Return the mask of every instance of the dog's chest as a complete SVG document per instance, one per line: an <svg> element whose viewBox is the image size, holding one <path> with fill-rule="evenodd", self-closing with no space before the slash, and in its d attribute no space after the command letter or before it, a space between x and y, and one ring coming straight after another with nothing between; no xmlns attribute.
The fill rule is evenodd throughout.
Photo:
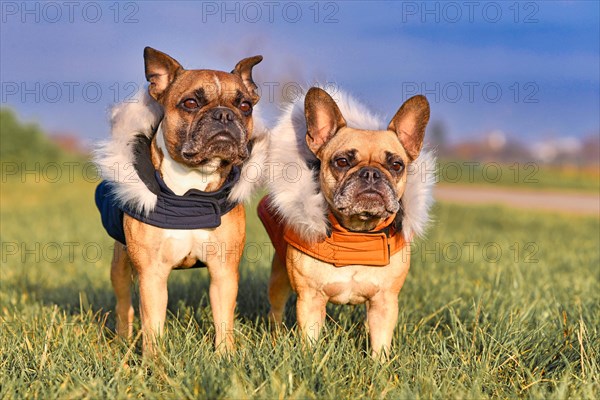
<svg viewBox="0 0 600 400"><path fill-rule="evenodd" d="M367 267L356 267L350 266L346 273L326 276L322 286L323 292L329 297L331 302L339 304L359 304L363 303L374 296L384 288L384 283L378 276L368 272Z"/></svg>
<svg viewBox="0 0 600 400"><path fill-rule="evenodd" d="M306 285L315 288L326 296L330 302L338 304L361 304L378 295L385 292L398 293L409 270L409 264L406 253L402 251L392 256L390 265L383 267L378 267L358 265L353 265L342 267L337 267L315 259L303 253L299 253L297 261L292 265L293 283L294 287Z"/></svg>
<svg viewBox="0 0 600 400"><path fill-rule="evenodd" d="M181 229L172 230L168 229L164 230L164 240L165 246L163 250L170 253L182 255L185 264L191 263L192 266L196 260L204 262L208 261L208 256L215 253L218 249L215 242L213 233L215 228L210 229L180 230Z"/></svg>

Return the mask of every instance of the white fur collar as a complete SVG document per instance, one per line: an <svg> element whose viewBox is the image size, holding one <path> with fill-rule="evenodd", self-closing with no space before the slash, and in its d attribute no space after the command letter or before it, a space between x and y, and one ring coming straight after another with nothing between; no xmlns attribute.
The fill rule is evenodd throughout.
<svg viewBox="0 0 600 400"><path fill-rule="evenodd" d="M117 200L123 204L127 204L139 212L147 214L153 210L157 201L157 196L148 189L138 175L133 165L134 158L133 147L136 136L141 134L151 138L163 117L162 107L144 89L132 102L118 104L111 111L111 138L99 144L94 152L94 160L99 168L102 179L111 182L115 190ZM264 181L264 170L268 145L268 132L259 116L255 106L253 114L254 130L252 135L253 143L251 155L242 167L240 179L233 188L228 199L233 202L243 202L248 201L254 192Z"/></svg>
<svg viewBox="0 0 600 400"><path fill-rule="evenodd" d="M269 154L269 161L272 175L269 181L269 188L276 211L283 221L305 240L312 242L326 234L328 226L327 220L328 206L319 189L319 183L312 170L308 167L307 162L316 161L316 157L309 150L305 140L306 128L304 109L304 96L285 108L275 127L271 131ZM435 182L435 156L431 151L423 150L418 158L409 165L406 189L402 198L403 212L402 232L406 240L412 240L414 235L422 236L429 221L429 211L433 203L432 189ZM386 129L387 123L372 113L362 104L346 93L341 91L332 92L328 90L338 105L342 114L350 127L372 130Z"/></svg>
<svg viewBox="0 0 600 400"><path fill-rule="evenodd" d="M161 123L158 128L155 135L157 144L163 155L160 171L163 179L169 189L177 195L182 196L191 189L195 189L203 191L209 184L219 181L221 177L217 169L221 162L219 159L212 160L205 165L199 168L190 168L172 159L167 149Z"/></svg>

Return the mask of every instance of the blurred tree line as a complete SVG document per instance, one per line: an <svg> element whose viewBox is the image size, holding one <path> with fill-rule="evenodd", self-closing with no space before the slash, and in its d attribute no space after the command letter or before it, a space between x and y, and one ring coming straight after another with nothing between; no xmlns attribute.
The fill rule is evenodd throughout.
<svg viewBox="0 0 600 400"><path fill-rule="evenodd" d="M45 134L38 125L30 123L24 123L18 119L17 115L13 110L6 108L0 108L0 161L3 163L12 163L29 165L39 163L64 161L75 158L65 152Z"/></svg>

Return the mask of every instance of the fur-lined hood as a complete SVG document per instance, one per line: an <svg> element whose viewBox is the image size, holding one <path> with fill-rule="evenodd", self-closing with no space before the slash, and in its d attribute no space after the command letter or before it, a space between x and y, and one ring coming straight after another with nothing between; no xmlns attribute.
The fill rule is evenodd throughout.
<svg viewBox="0 0 600 400"><path fill-rule="evenodd" d="M304 241L313 242L327 234L328 224L327 218L328 210L327 202L321 192L318 177L309 166L318 161L308 147L305 138L307 129L304 108L304 95L284 109L276 125L272 130L269 147L269 163L272 175L269 180L269 191L277 213L286 225L293 229ZM402 232L407 241L411 241L414 235L422 236L429 221L429 211L433 203L432 189L435 182L435 169L436 159L432 152L424 149L413 163L409 164L406 188L401 200L403 209ZM385 121L368 110L365 106L343 91L332 92L328 90L336 102L349 127L370 130L385 130L388 125Z"/></svg>
<svg viewBox="0 0 600 400"><path fill-rule="evenodd" d="M101 177L112 184L118 201L122 204L127 204L138 212L146 214L152 211L156 205L157 197L143 182L134 167L134 145L136 141L136 136L141 135L151 138L154 134L163 117L162 107L150 96L147 90L143 90L132 102L121 103L112 108L110 116L111 128L111 138L99 144L94 153L94 161L99 168ZM251 139L252 143L250 158L243 164L239 181L232 189L228 199L232 202L247 202L257 188L264 184L264 169L268 146L268 132L258 113L256 105L253 112L254 128Z"/></svg>

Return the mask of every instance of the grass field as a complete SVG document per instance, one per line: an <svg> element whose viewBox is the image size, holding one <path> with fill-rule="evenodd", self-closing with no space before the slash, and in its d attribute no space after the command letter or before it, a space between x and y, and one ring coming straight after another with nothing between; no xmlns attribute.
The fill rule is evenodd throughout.
<svg viewBox="0 0 600 400"><path fill-rule="evenodd" d="M447 185L456 184L466 184L482 186L508 187L534 191L547 190L575 191L596 193L600 192L600 170L597 165L584 167L570 166L559 166L543 165L533 162L505 164L494 162L484 162L460 160L441 160L438 165L437 174L439 182Z"/></svg>
<svg viewBox="0 0 600 400"><path fill-rule="evenodd" d="M301 348L295 328L275 339L266 328L268 260L270 249L266 235L258 225L253 208L249 208L248 253L242 267L236 330L238 349L230 358L217 358L213 352L213 332L207 295L208 279L206 270L175 271L170 280L168 331L161 356L153 366L142 364L136 345L114 339L114 299L108 278L112 244L103 230L93 203L94 184L78 179L72 183L21 183L15 180L2 183L1 217L2 264L1 268L0 397L5 398L287 398L545 398L598 398L600 394L600 270L600 227L598 218L569 217L499 208L438 205L434 211L436 221L427 238L414 244L413 266L400 297L400 311L391 360L381 364L368 357L367 338L362 324L364 307L330 306L325 337L312 349ZM290 327L295 319L291 303L287 317Z"/></svg>

